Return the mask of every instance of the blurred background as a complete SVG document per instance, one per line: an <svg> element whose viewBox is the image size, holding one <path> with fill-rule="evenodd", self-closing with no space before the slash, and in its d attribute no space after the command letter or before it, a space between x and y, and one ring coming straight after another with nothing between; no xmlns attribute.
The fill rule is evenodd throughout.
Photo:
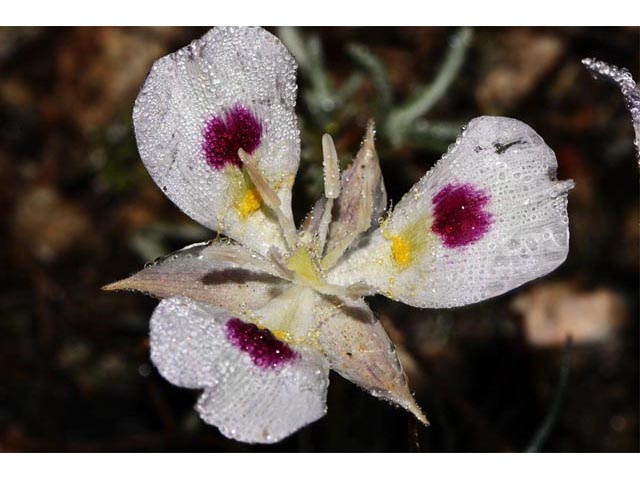
<svg viewBox="0 0 640 480"><path fill-rule="evenodd" d="M102 292L100 286L133 273L154 258L213 235L180 212L151 181L137 154L131 119L132 104L153 61L204 34L206 28L1 28L0 38L0 212L0 451L639 451L639 181L630 118L617 87L591 78L579 61L589 55L632 70L637 80L640 69L640 29L636 28L271 28L298 58L302 162L294 193L294 210L299 220L322 191L320 134L331 132L344 165L357 150L368 118L377 119L378 148L387 189L394 203L433 165L466 122L479 115L507 115L529 123L557 153L560 179L573 178L577 186L569 195L571 245L568 260L555 272L501 297L472 306L450 310L419 310L379 297L369 299L398 348L416 397L433 424L426 429L416 425L405 412L379 401L332 372L327 416L274 446L252 446L228 440L198 419L193 406L199 392L173 387L149 364L148 320L157 301L139 294Z"/></svg>

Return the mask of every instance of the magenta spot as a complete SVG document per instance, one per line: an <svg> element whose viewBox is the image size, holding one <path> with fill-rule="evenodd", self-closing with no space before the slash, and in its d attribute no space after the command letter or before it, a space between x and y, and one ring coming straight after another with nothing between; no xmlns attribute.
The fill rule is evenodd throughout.
<svg viewBox="0 0 640 480"><path fill-rule="evenodd" d="M214 116L207 121L203 133L204 139L202 145L207 162L212 168L220 169L229 164L240 167L241 163L237 151L242 148L251 155L261 144L262 124L250 109L238 104L229 109L223 116Z"/></svg>
<svg viewBox="0 0 640 480"><path fill-rule="evenodd" d="M262 368L275 368L281 364L298 358L299 354L293 350L286 344L276 339L269 330L260 328L253 324L243 322L236 318L232 318L226 324L226 335L230 342L236 347L249 354L254 364Z"/></svg>
<svg viewBox="0 0 640 480"><path fill-rule="evenodd" d="M453 248L469 245L479 240L489 229L492 222L492 215L483 209L489 201L489 195L483 191L476 188L469 184L448 184L439 191L432 199L434 219L431 230L440 236L445 246Z"/></svg>

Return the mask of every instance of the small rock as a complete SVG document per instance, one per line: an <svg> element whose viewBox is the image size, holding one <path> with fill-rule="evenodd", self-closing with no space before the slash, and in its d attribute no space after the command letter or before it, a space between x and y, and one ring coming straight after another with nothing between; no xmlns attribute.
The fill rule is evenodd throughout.
<svg viewBox="0 0 640 480"><path fill-rule="evenodd" d="M63 198L52 188L44 186L39 186L26 191L17 201L14 220L14 234L17 244L28 249L38 260L45 262L53 261L79 243L85 241L92 233L91 223L88 216L84 210Z"/></svg>
<svg viewBox="0 0 640 480"><path fill-rule="evenodd" d="M487 49L491 56L485 61L489 65L488 70L476 91L476 100L485 112L492 114L497 114L514 108L557 64L565 50L565 45L561 38L553 34L519 28L506 31L499 42ZM484 54L489 57L489 53Z"/></svg>
<svg viewBox="0 0 640 480"><path fill-rule="evenodd" d="M625 322L627 315L623 300L620 295L606 288L600 288L590 291L582 291L569 282L559 282L535 287L517 296L511 306L524 317L524 328L527 341L532 345L538 347L557 347L563 345L568 334L572 337L574 344L584 344L604 342L610 338L616 328Z"/></svg>

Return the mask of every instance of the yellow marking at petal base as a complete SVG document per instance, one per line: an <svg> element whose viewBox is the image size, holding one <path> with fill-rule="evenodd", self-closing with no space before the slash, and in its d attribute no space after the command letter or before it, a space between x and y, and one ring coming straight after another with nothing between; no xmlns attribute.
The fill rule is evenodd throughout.
<svg viewBox="0 0 640 480"><path fill-rule="evenodd" d="M229 194L232 200L230 204L236 211L241 219L246 221L250 216L261 208L263 204L263 200L258 191L249 177L244 166L240 169L231 165L226 167L225 172L229 181Z"/></svg>
<svg viewBox="0 0 640 480"><path fill-rule="evenodd" d="M303 279L311 285L320 285L323 283L319 274L319 269L314 260L309 249L305 246L301 246L293 252L287 261L287 268L297 274Z"/></svg>
<svg viewBox="0 0 640 480"><path fill-rule="evenodd" d="M279 330L270 330L274 337L278 340L291 346L309 346L319 348L319 332L315 333L312 331L303 336L294 337L289 331L285 330Z"/></svg>
<svg viewBox="0 0 640 480"><path fill-rule="evenodd" d="M304 338L295 338L289 330L285 329L279 329L271 327L267 325L257 317L254 317L249 320L260 328L268 330L276 339L282 342L292 346L297 345L304 343Z"/></svg>
<svg viewBox="0 0 640 480"><path fill-rule="evenodd" d="M434 240L434 236L431 232L431 225L432 221L430 217L419 218L407 227L396 233L391 233L388 226L388 220L383 223L381 227L384 238L390 242L390 257L396 267L401 271L414 264L417 258L433 245ZM395 279L390 278L390 288L394 287Z"/></svg>
<svg viewBox="0 0 640 480"><path fill-rule="evenodd" d="M237 210L242 219L245 220L247 219L249 215L258 210L262 206L262 201L257 189L253 188L248 188L242 199L237 206Z"/></svg>
<svg viewBox="0 0 640 480"><path fill-rule="evenodd" d="M289 342L291 341L291 337L290 333L286 330L272 330L271 333L280 341L285 342Z"/></svg>
<svg viewBox="0 0 640 480"><path fill-rule="evenodd" d="M391 246L392 255L393 259L397 265L401 268L405 268L411 263L412 255L412 248L410 243L406 239L399 235L392 235L390 239L392 243Z"/></svg>

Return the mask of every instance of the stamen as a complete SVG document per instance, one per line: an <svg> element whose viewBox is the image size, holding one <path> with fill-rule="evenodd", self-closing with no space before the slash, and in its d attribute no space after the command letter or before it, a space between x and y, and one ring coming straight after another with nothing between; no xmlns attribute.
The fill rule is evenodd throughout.
<svg viewBox="0 0 640 480"><path fill-rule="evenodd" d="M371 185L378 185L385 196L381 180L375 180L380 177L377 156L374 144L375 126L374 122L369 120L365 137L361 147L352 164L342 175L342 182L355 182L360 188L355 189L352 184L349 197L339 197L340 208L348 210L351 217L349 221L349 229L342 229L338 242L332 242L332 247L326 254L322 261L322 266L326 270L334 266L356 239L360 233L364 232L370 228L375 201L373 197L376 193L371 189Z"/></svg>
<svg viewBox="0 0 640 480"><path fill-rule="evenodd" d="M329 229L332 219L332 211L333 207L334 199L328 198L325 203L323 212L322 213L319 227L317 232L318 240L318 251L321 256L324 251L327 237Z"/></svg>
<svg viewBox="0 0 640 480"><path fill-rule="evenodd" d="M238 155L244 166L246 171L257 190L265 205L271 209L276 216L280 225L282 233L289 248L294 249L298 242L297 232L292 218L286 216L280 207L281 203L280 199L277 195L271 188L266 180L258 170L254 157L250 155L241 148L238 151Z"/></svg>
<svg viewBox="0 0 640 480"><path fill-rule="evenodd" d="M241 148L238 151L238 155L246 169L247 173L267 205L271 208L279 208L281 203L280 199L277 195L271 188L268 183L261 174L258 169L254 158Z"/></svg>
<svg viewBox="0 0 640 480"><path fill-rule="evenodd" d="M337 152L332 137L325 133L322 138L323 159L324 181L324 189L326 201L322 214L320 226L318 230L318 249L320 253L323 253L330 224L332 220L332 214L334 199L338 198L341 192L341 183Z"/></svg>
<svg viewBox="0 0 640 480"><path fill-rule="evenodd" d="M334 266L342 256L347 249L351 244L356 236L355 232L351 232L344 236L321 260L321 265L324 270L328 270Z"/></svg>
<svg viewBox="0 0 640 480"><path fill-rule="evenodd" d="M277 276L288 280L293 281L294 276L292 272L288 269L284 260L279 250L272 246L269 250L267 255L273 266L278 272Z"/></svg>
<svg viewBox="0 0 640 480"><path fill-rule="evenodd" d="M227 166L224 171L229 182L229 187L228 192L231 198L233 207L242 221L247 221L251 215L260 210L263 203L261 196L244 167L240 163L240 168L233 166Z"/></svg>
<svg viewBox="0 0 640 480"><path fill-rule="evenodd" d="M340 175L337 152L332 137L328 134L324 134L322 138L323 160L325 197L329 199L335 199L339 197L341 188Z"/></svg>

